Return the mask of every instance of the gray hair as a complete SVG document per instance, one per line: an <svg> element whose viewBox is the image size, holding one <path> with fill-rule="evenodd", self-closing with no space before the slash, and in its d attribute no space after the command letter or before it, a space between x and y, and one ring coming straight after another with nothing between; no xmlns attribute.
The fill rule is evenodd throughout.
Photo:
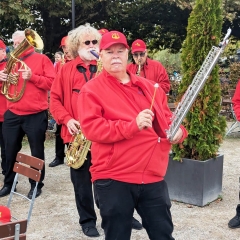
<svg viewBox="0 0 240 240"><path fill-rule="evenodd" d="M16 37L22 36L20 37L25 37L25 32L23 31L18 30L16 31L12 34L12 39Z"/></svg>
<svg viewBox="0 0 240 240"><path fill-rule="evenodd" d="M96 40L100 41L101 37L101 35L98 31L98 30L93 27L91 27L89 23L84 24L86 25L81 25L78 27L72 30L68 33L68 36L66 41L66 45L74 58L78 56L78 51L79 47L82 43L85 36L86 35L91 35L95 36Z"/></svg>

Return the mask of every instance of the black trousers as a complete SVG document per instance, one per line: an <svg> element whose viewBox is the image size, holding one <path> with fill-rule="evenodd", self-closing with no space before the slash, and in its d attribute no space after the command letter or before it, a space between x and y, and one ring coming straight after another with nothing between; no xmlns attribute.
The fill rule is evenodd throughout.
<svg viewBox="0 0 240 240"><path fill-rule="evenodd" d="M0 139L1 155L1 163L2 173L5 174L6 172L6 159L5 148L4 139L3 141L2 126L3 122L0 122Z"/></svg>
<svg viewBox="0 0 240 240"><path fill-rule="evenodd" d="M96 214L94 208L93 194L92 187L91 176L89 170L91 163L91 156L90 151L87 156L87 159L82 166L78 169L74 169L70 167L70 174L74 189L75 197L76 204L79 215L79 222L82 227L83 228L96 226L96 221L97 219Z"/></svg>
<svg viewBox="0 0 240 240"><path fill-rule="evenodd" d="M133 184L117 181L110 179L103 179L101 180L95 180L94 185L95 197L99 205L102 219L102 227L104 230L106 240L129 240L131 236L132 218L135 208L142 219L142 224L148 234L150 240L175 240L172 236L173 226L170 209L171 205L166 182L164 180L159 182L148 184Z"/></svg>
<svg viewBox="0 0 240 240"><path fill-rule="evenodd" d="M11 187L13 183L15 175L13 169L17 154L22 148L22 139L26 133L28 140L30 147L32 157L33 156L44 160L44 147L45 135L48 123L47 111L43 111L35 114L25 115L17 115L8 110L4 114L3 128L2 128L6 154L6 172L4 182L4 186ZM44 184L43 185L43 181L45 174L45 166L42 172L40 181L37 188L42 188ZM29 179L30 184L35 187L35 181Z"/></svg>
<svg viewBox="0 0 240 240"><path fill-rule="evenodd" d="M62 138L61 137L61 131L62 125L57 125L57 128L55 134L55 148L56 158L63 162L64 162L65 152L65 145Z"/></svg>

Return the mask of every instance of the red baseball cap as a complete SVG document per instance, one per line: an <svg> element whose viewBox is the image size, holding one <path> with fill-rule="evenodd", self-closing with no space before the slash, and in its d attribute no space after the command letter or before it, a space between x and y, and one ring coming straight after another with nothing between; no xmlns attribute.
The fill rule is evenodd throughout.
<svg viewBox="0 0 240 240"><path fill-rule="evenodd" d="M108 30L103 28L103 29L98 30L98 32L102 35L103 35L108 32L110 32Z"/></svg>
<svg viewBox="0 0 240 240"><path fill-rule="evenodd" d="M8 207L4 206L0 206L0 223L6 223L11 221L11 216L10 209Z"/></svg>
<svg viewBox="0 0 240 240"><path fill-rule="evenodd" d="M137 52L144 52L146 49L146 45L144 41L140 39L135 40L132 44L132 53Z"/></svg>
<svg viewBox="0 0 240 240"><path fill-rule="evenodd" d="M100 52L102 50L108 49L107 48L114 44L123 44L126 48L130 49L129 48L126 37L125 36L123 33L116 31L112 31L105 33L102 37L99 48L100 48Z"/></svg>
<svg viewBox="0 0 240 240"><path fill-rule="evenodd" d="M0 40L0 48L2 49L6 49L6 46L2 40Z"/></svg>
<svg viewBox="0 0 240 240"><path fill-rule="evenodd" d="M61 43L59 47L66 46L66 42L67 36L66 36L62 38Z"/></svg>

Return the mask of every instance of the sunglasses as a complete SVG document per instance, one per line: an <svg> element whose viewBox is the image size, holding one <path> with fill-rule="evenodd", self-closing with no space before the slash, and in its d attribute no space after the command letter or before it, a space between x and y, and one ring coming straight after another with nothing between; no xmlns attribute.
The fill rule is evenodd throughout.
<svg viewBox="0 0 240 240"><path fill-rule="evenodd" d="M133 56L137 58L138 56L143 57L145 56L145 52L140 52L142 53L133 53Z"/></svg>
<svg viewBox="0 0 240 240"><path fill-rule="evenodd" d="M98 42L98 40L94 40L90 41L88 40L83 43L86 45L90 45L91 41L93 45L96 45Z"/></svg>

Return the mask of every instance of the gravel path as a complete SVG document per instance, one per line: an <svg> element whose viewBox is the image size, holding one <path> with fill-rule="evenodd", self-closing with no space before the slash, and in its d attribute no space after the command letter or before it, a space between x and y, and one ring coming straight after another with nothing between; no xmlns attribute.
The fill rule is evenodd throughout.
<svg viewBox="0 0 240 240"><path fill-rule="evenodd" d="M199 207L177 202L172 202L172 215L175 228L173 235L176 240L235 240L240 239L240 229L233 230L228 228L227 223L235 214L235 208L238 203L240 167L240 140L239 136L225 138L223 143L220 149L220 153L224 154L223 187L222 196L222 200L217 200L204 207ZM27 233L27 239L33 240L46 239L56 240L91 239L86 237L82 232L78 222L78 215L76 209L73 190L69 175L69 169L65 164L54 168L49 168L48 165L54 158L54 141L49 139L46 143L46 171L45 184L42 195L36 199ZM15 198L11 207L13 215L21 219L27 216L28 205L23 199ZM27 194L30 186L27 180L21 177L17 187L17 191ZM148 238L145 230L133 230L131 239L136 240L144 240ZM104 234L101 228L101 220L98 209L96 208L97 216L98 214L97 227L101 235L95 240L104 240ZM0 198L0 204L6 205L8 197ZM30 154L27 143L21 151ZM0 174L0 186L3 182L3 176ZM135 217L140 220L139 215L135 212Z"/></svg>

